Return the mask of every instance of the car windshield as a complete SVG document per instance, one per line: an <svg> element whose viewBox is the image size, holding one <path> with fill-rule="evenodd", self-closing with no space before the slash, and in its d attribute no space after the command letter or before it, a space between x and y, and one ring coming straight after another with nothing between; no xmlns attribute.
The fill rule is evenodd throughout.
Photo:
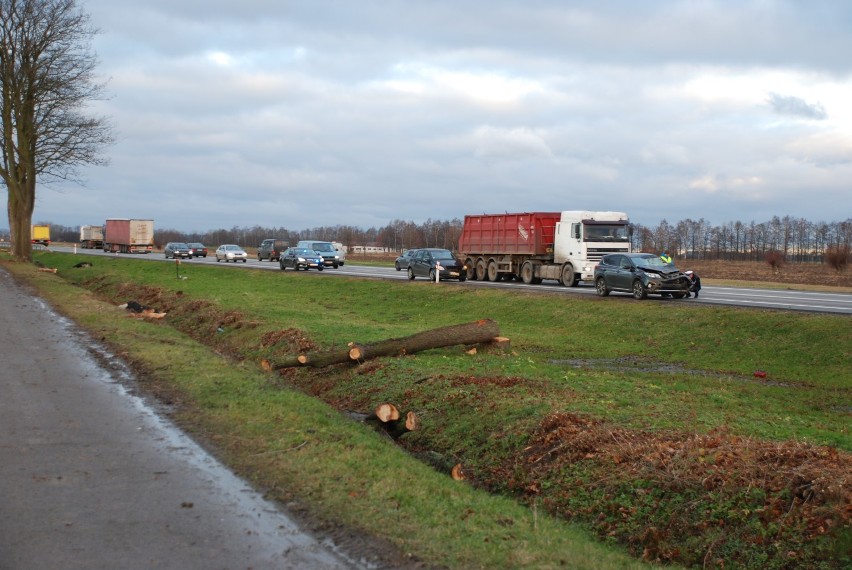
<svg viewBox="0 0 852 570"><path fill-rule="evenodd" d="M624 225L584 224L584 241L606 241L625 242L629 241L629 235L628 226Z"/></svg>
<svg viewBox="0 0 852 570"><path fill-rule="evenodd" d="M183 243L174 243L172 247L175 248L186 248L188 247L187 244Z"/></svg>
<svg viewBox="0 0 852 570"><path fill-rule="evenodd" d="M197 243L191 243L190 242L189 247L196 248L202 248L204 247L203 244Z"/></svg>
<svg viewBox="0 0 852 570"><path fill-rule="evenodd" d="M294 252L296 255L311 256L315 256L316 252L312 250L305 248L298 248L300 249L295 249Z"/></svg>
<svg viewBox="0 0 852 570"><path fill-rule="evenodd" d="M655 269L659 270L667 267L671 267L674 265L664 262L659 256L631 256L630 258L637 267L651 269Z"/></svg>
<svg viewBox="0 0 852 570"><path fill-rule="evenodd" d="M434 259L449 260L455 260L454 256L451 251L445 250L441 250L432 252L432 256Z"/></svg>
<svg viewBox="0 0 852 570"><path fill-rule="evenodd" d="M314 243L313 250L320 252L332 252L335 250L330 243Z"/></svg>
<svg viewBox="0 0 852 570"><path fill-rule="evenodd" d="M225 249L232 251L241 251L241 249L239 246L235 245L227 245L229 246L225 246Z"/></svg>

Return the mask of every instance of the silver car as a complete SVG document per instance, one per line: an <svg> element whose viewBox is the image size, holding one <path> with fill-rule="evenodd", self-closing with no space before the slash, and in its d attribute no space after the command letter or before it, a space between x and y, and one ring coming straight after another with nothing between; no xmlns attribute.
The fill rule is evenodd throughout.
<svg viewBox="0 0 852 570"><path fill-rule="evenodd" d="M245 263L248 259L248 255L240 246L232 244L225 244L218 247L216 251L216 261L218 262L223 260L227 262L232 261L236 262L241 261Z"/></svg>

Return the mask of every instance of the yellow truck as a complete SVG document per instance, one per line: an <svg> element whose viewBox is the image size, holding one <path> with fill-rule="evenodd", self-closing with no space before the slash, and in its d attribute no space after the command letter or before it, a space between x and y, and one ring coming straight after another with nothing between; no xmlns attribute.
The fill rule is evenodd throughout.
<svg viewBox="0 0 852 570"><path fill-rule="evenodd" d="M41 244L48 247L50 243L50 225L31 225L31 244Z"/></svg>

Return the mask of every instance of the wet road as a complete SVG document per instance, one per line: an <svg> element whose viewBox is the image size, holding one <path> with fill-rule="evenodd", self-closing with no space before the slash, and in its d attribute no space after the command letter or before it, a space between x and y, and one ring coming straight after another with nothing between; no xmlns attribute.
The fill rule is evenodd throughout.
<svg viewBox="0 0 852 570"><path fill-rule="evenodd" d="M259 495L128 390L133 376L114 358L104 367L88 352L104 350L39 300L20 288L4 270L0 269L0 570L59 569L285 569L292 568L335 569L360 567L331 546L301 531L291 518Z"/></svg>
<svg viewBox="0 0 852 570"><path fill-rule="evenodd" d="M698 299L693 298L682 302L698 305L717 305L852 315L852 293L799 291L788 289L763 289L710 286L704 285ZM549 279L542 284L530 285L520 283L467 281L462 286L475 287L503 288L509 290L533 292L545 292L564 295L597 295L593 284L584 282L578 287L564 287ZM407 280L406 271L399 272L390 267L379 267L347 264L337 269L327 269L320 274L325 278L331 276L342 276L402 280ZM278 263L250 259L245 263L216 263L214 256L182 262L182 272L191 271L192 265L217 265L224 268L280 270ZM60 246L50 248L55 251L100 256L117 256L175 264L174 260L166 260L162 254L141 255L104 253L99 250L85 250ZM671 302L671 299L662 299L658 296L650 295L647 302ZM627 293L612 293L611 298L630 297ZM319 272L313 271L306 272L319 277ZM454 281L448 281L448 285L460 285Z"/></svg>

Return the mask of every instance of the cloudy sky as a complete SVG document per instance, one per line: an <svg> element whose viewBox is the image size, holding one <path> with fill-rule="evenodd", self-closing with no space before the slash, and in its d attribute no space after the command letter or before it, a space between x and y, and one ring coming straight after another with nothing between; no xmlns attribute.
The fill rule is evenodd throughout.
<svg viewBox="0 0 852 570"><path fill-rule="evenodd" d="M640 224L703 218L716 224L789 215L816 221L840 221L852 214L852 1L761 1L352 0L79 0L101 32L93 45L111 97L92 110L113 120L117 144L106 149L109 166L82 169L85 186L66 183L39 187L34 220L68 225L99 224L109 217L154 218L157 227L191 231L260 225L304 229L324 225L383 226L394 220L452 219L468 213L581 209L625 211Z"/></svg>

